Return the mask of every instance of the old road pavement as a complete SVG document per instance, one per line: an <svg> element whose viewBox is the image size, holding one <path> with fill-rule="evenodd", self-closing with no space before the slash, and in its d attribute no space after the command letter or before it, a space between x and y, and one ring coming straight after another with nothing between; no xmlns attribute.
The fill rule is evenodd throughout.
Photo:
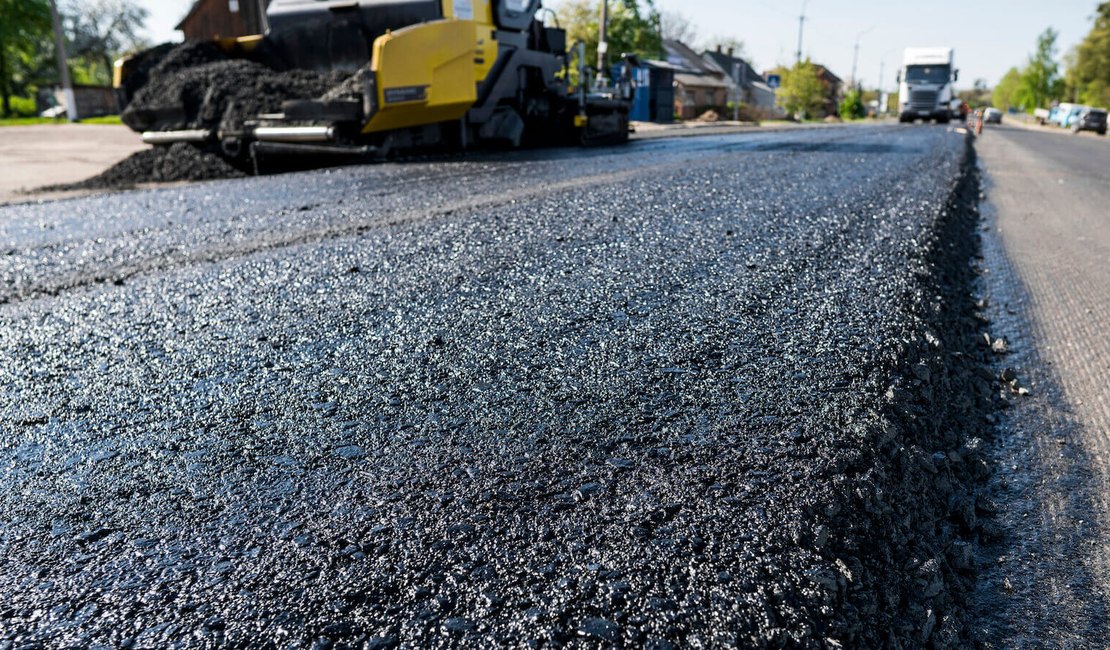
<svg viewBox="0 0 1110 650"><path fill-rule="evenodd" d="M1106 335L1110 307L1110 142L1095 135L1004 126L987 129L976 145L985 175L985 266L992 313L1000 329L1011 336L1001 366L1011 367L1033 394L1004 419L1009 434L998 438L995 481L1005 516L998 522L1011 530L1010 541L984 559L979 607L997 620L983 635L995 640L994 648L1040 645L1060 647L1101 647L1107 638L1106 598L1110 590L1110 550L1105 532L1110 503L1110 344Z"/></svg>
<svg viewBox="0 0 1110 650"><path fill-rule="evenodd" d="M962 647L986 634L1020 635L1006 620L987 624L981 584L1005 593L999 558L1019 543L1013 512L1041 508L1040 494L1019 498L995 466L1007 459L1006 422L1044 399L1032 365L1018 379L994 366L1014 359L981 344L1024 316L991 312L1016 286L989 288L993 230L983 237L984 217L1005 225L1006 211L979 215L980 176L968 137L955 128L886 124L643 141L619 148L518 153L398 163L199 184L0 209L0 646L213 647L647 646ZM1095 622L1100 611L1080 593L1098 568L1084 563L1061 587L1061 600ZM1105 403L1069 387L1068 352L1059 348L1063 393L1105 417ZM1069 541L1042 537L1038 549ZM1085 630L1061 627L1065 639Z"/></svg>

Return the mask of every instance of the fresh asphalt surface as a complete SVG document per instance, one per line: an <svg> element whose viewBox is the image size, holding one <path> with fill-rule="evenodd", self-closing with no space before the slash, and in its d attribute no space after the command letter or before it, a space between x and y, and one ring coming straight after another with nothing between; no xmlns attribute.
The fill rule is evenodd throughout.
<svg viewBox="0 0 1110 650"><path fill-rule="evenodd" d="M960 490L923 484L898 494L912 475L948 482L976 457L974 440L904 441L884 410L914 390L932 391L929 366L915 365L912 385L892 389L913 346L942 348L920 305L939 297L921 289L933 270L926 256L960 172L966 139L948 127L887 125L638 142L622 148L541 152L341 169L0 208L0 646L330 645L565 644L717 646L920 643L956 646L967 634L957 602L968 553L945 524L914 513L935 489L956 509Z"/></svg>

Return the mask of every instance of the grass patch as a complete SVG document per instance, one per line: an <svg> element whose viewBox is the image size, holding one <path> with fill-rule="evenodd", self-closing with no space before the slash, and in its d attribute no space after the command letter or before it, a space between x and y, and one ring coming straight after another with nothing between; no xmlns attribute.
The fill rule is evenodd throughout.
<svg viewBox="0 0 1110 650"><path fill-rule="evenodd" d="M32 117L14 117L12 118L0 118L0 127L13 126L21 126L43 124L64 123L64 120L57 120L52 118Z"/></svg>
<svg viewBox="0 0 1110 650"><path fill-rule="evenodd" d="M65 124L68 122L64 119L36 117L13 117L11 118L0 118L0 127L22 126L46 124ZM116 115L105 116L83 119L78 123L89 125L118 125L122 124L120 117Z"/></svg>
<svg viewBox="0 0 1110 650"><path fill-rule="evenodd" d="M119 115L108 115L104 116L91 118L81 120L81 124L104 125L119 125L123 124Z"/></svg>

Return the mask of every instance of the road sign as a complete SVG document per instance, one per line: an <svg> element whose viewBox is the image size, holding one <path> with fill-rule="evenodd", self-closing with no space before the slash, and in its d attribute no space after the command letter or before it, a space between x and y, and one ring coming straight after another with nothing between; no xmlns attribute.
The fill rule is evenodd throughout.
<svg viewBox="0 0 1110 650"><path fill-rule="evenodd" d="M775 74L771 74L767 76L767 84L770 88L774 89L778 89L781 85L781 75Z"/></svg>

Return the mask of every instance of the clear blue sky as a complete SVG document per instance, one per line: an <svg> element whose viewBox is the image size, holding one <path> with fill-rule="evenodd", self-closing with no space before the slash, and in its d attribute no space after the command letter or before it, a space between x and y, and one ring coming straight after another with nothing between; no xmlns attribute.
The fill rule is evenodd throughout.
<svg viewBox="0 0 1110 650"><path fill-rule="evenodd" d="M850 78L856 34L875 26L860 38L858 75L865 85L872 86L878 82L881 62L885 61L884 86L890 88L904 47L954 46L962 86L970 86L975 78L985 78L993 86L1009 67L1022 65L1034 46L1037 35L1050 25L1058 30L1061 55L1087 33L1098 0L971 0L933 0L917 3L889 0L808 0L803 51L845 79ZM759 69L793 61L802 0L655 0L659 9L679 12L691 20L707 46L715 36L735 37L745 42L747 52ZM192 0L140 0L150 11L149 32L155 42L180 37L172 28L192 4ZM546 0L545 4L554 5L559 0Z"/></svg>

